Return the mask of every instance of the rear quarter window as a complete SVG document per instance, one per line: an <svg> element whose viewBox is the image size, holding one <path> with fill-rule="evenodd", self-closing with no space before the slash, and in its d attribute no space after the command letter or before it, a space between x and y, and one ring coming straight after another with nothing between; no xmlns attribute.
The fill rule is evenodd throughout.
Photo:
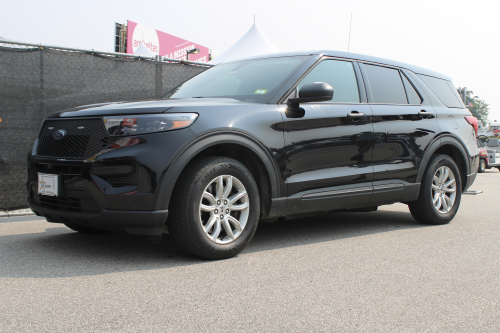
<svg viewBox="0 0 500 333"><path fill-rule="evenodd" d="M422 100L420 96L416 90L405 75L403 73L402 77L407 95L409 104L421 104Z"/></svg>
<svg viewBox="0 0 500 333"><path fill-rule="evenodd" d="M436 78L418 74L419 78L432 90L445 106L453 108L463 108L464 106L457 94L456 90L451 82L446 80Z"/></svg>

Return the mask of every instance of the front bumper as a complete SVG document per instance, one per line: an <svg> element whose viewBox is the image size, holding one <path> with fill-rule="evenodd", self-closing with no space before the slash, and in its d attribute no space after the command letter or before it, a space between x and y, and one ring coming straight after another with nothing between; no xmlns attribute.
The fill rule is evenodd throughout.
<svg viewBox="0 0 500 333"><path fill-rule="evenodd" d="M150 235L160 235L167 219L169 202L158 199L160 191L163 187L165 173L174 158L184 145L193 140L195 136L190 129L182 129L177 131L149 134L140 137L142 143L112 150L108 150L89 159L65 159L50 157L36 156L36 148L28 157L28 179L27 184L28 202L31 208L37 215L46 217L49 222L72 223L93 228L117 231L124 231L131 234ZM59 175L59 197L42 196L38 194L38 173ZM115 168L112 174L98 174L97 169L110 166L125 170L129 170L127 174L118 174Z"/></svg>
<svg viewBox="0 0 500 333"><path fill-rule="evenodd" d="M123 232L131 234L153 236L160 236L168 216L168 210L148 211L123 211L102 209L98 212L94 213L88 213L64 211L58 210L36 205L33 199L28 198L30 207L36 215L45 217L49 222L62 223L71 223L91 228Z"/></svg>

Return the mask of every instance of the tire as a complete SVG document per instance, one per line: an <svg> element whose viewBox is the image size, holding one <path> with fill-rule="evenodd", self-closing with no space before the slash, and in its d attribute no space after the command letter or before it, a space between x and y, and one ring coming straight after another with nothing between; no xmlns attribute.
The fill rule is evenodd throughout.
<svg viewBox="0 0 500 333"><path fill-rule="evenodd" d="M436 225L440 225L449 223L457 213L461 199L462 187L459 169L453 159L447 155L438 154L432 157L423 176L421 183L419 198L415 201L408 204L411 214L420 223ZM437 194L438 199L435 205L434 200ZM441 183L441 176L446 177ZM442 194L446 195L449 201L445 198ZM456 182L451 182L453 177ZM444 186L439 184L444 182ZM445 185L450 182L448 187ZM445 175L448 170L448 176Z"/></svg>
<svg viewBox="0 0 500 333"><path fill-rule="evenodd" d="M260 212L260 199L257 185L253 177L247 168L236 160L224 157L204 157L190 163L179 179L174 191L170 205L170 215L167 221L168 228L173 237L183 250L195 256L209 260L230 258L238 254L249 244L257 228Z"/></svg>
<svg viewBox="0 0 500 333"><path fill-rule="evenodd" d="M95 235L98 234L108 233L111 231L106 230L91 228L83 226L76 224L68 223L64 223L66 226L67 227L73 230L83 234Z"/></svg>
<svg viewBox="0 0 500 333"><path fill-rule="evenodd" d="M485 159L480 159L478 170L478 173L483 173L486 169L486 163Z"/></svg>

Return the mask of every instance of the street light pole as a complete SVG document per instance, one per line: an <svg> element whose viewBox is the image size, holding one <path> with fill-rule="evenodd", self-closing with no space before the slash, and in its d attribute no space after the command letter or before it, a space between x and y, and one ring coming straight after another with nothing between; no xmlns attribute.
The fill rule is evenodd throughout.
<svg viewBox="0 0 500 333"><path fill-rule="evenodd" d="M187 51L186 58L187 61L189 61L189 54L195 54L200 52L200 49L198 48L194 48L194 49Z"/></svg>

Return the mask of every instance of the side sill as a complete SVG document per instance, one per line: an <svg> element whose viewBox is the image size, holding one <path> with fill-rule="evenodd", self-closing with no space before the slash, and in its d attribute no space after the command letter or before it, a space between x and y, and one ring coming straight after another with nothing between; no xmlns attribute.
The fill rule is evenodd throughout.
<svg viewBox="0 0 500 333"><path fill-rule="evenodd" d="M279 198L274 198L272 199L271 208L269 214L263 218L272 218L277 217L284 216L286 212L286 208L288 199L287 197L283 197Z"/></svg>
<svg viewBox="0 0 500 333"><path fill-rule="evenodd" d="M420 187L420 183L409 183L399 180L386 181L388 180L373 184L373 187L369 186L362 186L323 191L272 199L272 204L270 214L262 219L269 219L298 214L315 213L319 213L329 211L360 209L399 202L405 203L417 200L419 195Z"/></svg>
<svg viewBox="0 0 500 333"><path fill-rule="evenodd" d="M395 183L393 184L388 184L374 185L374 190L373 195L369 203L371 205L376 205L376 206L400 202L404 203L414 201L418 199L420 187L420 183Z"/></svg>
<svg viewBox="0 0 500 333"><path fill-rule="evenodd" d="M307 194L302 196L301 199L305 200L312 199L324 198L342 195L358 193L366 192L370 192L374 189L371 187L365 186L367 187L360 187L348 189L344 189L331 191L327 191L323 192Z"/></svg>

